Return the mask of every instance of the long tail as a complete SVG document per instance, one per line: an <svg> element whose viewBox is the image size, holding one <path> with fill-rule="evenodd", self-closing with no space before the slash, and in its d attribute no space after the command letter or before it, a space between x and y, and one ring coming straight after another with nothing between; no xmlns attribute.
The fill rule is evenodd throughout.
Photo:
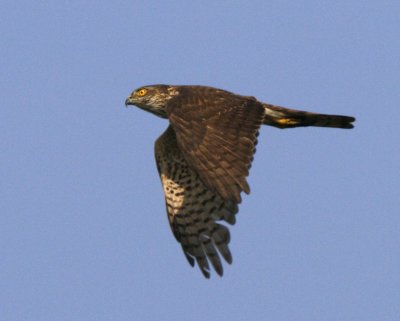
<svg viewBox="0 0 400 321"><path fill-rule="evenodd" d="M280 128L290 128L308 126L323 127L327 127L349 129L354 127L352 123L356 119L350 116L334 115L320 114L281 107L263 103L263 106L265 110L265 114L263 124L265 124Z"/></svg>

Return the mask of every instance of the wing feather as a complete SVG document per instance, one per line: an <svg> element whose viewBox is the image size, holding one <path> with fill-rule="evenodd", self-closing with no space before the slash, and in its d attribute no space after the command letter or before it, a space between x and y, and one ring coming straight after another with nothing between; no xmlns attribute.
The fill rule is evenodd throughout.
<svg viewBox="0 0 400 321"><path fill-rule="evenodd" d="M208 188L193 169L187 163L178 145L174 129L170 126L156 142L155 151L157 166L163 187L168 217L171 228L177 240L181 245L184 253L190 265L194 266L196 262L205 277L210 278L210 264L219 275L223 275L223 269L220 257L221 255L228 263L232 263L232 257L228 246L230 239L229 229L217 221L224 221L230 224L235 224L235 215L238 211L237 203L230 200L225 200L215 191Z"/></svg>
<svg viewBox="0 0 400 321"><path fill-rule="evenodd" d="M250 189L246 179L254 155L258 132L264 117L264 107L254 98L236 95L225 91L207 87L195 86L183 86L179 88L180 94L169 101L167 105L167 114L171 125L176 133L178 145L189 166L197 173L206 186L212 190L216 190L223 199L230 199L238 204L241 200L240 195L242 191L249 193Z"/></svg>

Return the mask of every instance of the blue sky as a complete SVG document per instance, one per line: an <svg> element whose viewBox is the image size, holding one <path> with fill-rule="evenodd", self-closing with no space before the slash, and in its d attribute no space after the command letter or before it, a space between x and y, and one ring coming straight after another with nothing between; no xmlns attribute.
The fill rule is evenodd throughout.
<svg viewBox="0 0 400 321"><path fill-rule="evenodd" d="M0 320L72 321L77 320L286 320L352 320L399 320L400 314L400 150L399 146L400 102L400 1L143 1L59 1L55 2L3 1L0 7L0 149ZM205 280L197 268L190 268L168 226L162 193L153 155L153 143L167 126L167 122L136 108L124 108L124 101L133 88L152 83L211 85L291 108L357 116L356 128L352 130L309 128L282 130L269 127L262 128L257 152L249 180L253 192L244 198L235 226L231 228L233 264L225 266L225 275Z"/></svg>

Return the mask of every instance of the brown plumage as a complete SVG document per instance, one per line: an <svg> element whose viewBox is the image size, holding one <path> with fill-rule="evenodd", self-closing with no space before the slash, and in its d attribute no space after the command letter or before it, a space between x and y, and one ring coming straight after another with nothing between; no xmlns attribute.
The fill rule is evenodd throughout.
<svg viewBox="0 0 400 321"><path fill-rule="evenodd" d="M168 119L170 124L166 131L157 139L155 146L155 156L164 192L169 222L176 238L181 245L185 255L192 266L197 262L204 276L208 278L210 274L209 262L220 276L224 273L219 254L229 263L233 262L228 246L230 237L228 228L217 221L234 224L238 206L241 201L241 192L250 193L250 189L246 179L254 156L259 128L263 123L280 128L290 128L304 126L311 126L341 128L353 128L352 122L356 119L348 116L319 114L289 109L259 102L254 97L242 96L211 87L199 86L183 86L153 85L139 88L132 93L125 102L126 105L135 105L158 116Z"/></svg>
<svg viewBox="0 0 400 321"><path fill-rule="evenodd" d="M229 240L229 231L225 226L215 222L222 220L231 224L235 223L235 215L238 210L237 204L232 201L222 199L219 194L211 190L204 185L198 174L189 167L177 143L176 136L174 131L170 125L165 132L157 140L155 146L155 156L164 191L169 222L176 238L181 244L189 263L193 266L196 260L203 274L209 278L209 260L218 274L222 275L222 266L216 248L226 261L231 263L232 259L228 246Z"/></svg>

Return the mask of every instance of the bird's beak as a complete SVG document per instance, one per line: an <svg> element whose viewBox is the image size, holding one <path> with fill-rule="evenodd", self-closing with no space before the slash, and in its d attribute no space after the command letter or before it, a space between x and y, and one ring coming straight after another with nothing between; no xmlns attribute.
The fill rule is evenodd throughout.
<svg viewBox="0 0 400 321"><path fill-rule="evenodd" d="M131 97L128 97L125 101L125 106L128 107L128 105L133 105Z"/></svg>

